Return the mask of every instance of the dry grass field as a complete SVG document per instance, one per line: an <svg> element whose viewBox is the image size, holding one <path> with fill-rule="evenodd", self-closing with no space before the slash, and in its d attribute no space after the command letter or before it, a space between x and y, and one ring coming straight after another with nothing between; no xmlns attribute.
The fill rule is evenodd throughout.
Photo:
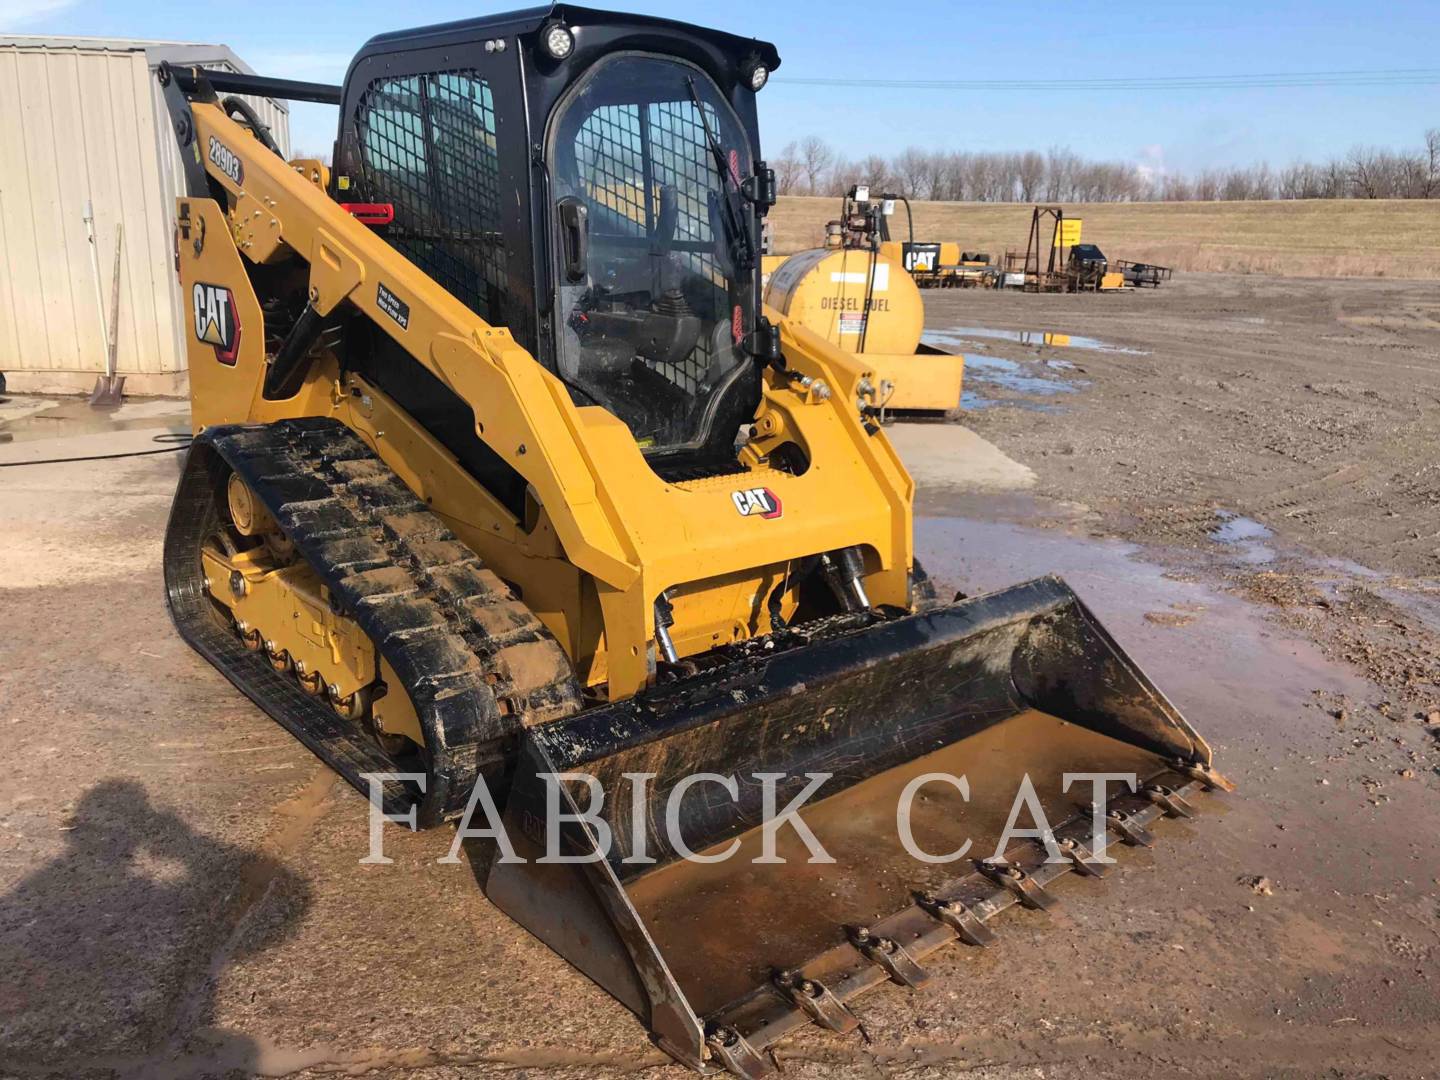
<svg viewBox="0 0 1440 1080"><path fill-rule="evenodd" d="M1221 271L1321 277L1372 276L1407 278L1440 278L1440 200L1309 200L1301 201L1096 204L1065 205L1066 214L1084 218L1084 240L1098 244L1109 257L1158 263L1189 271ZM1025 249L1031 207L1021 204L915 202L916 239L959 242L964 249L990 252L998 259L1006 249ZM839 199L784 196L772 215L777 253L789 253L819 244L826 221L838 215Z"/></svg>

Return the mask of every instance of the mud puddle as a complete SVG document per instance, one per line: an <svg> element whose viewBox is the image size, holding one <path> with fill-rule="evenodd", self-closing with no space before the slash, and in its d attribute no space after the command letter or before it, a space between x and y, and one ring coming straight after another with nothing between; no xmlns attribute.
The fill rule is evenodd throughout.
<svg viewBox="0 0 1440 1080"><path fill-rule="evenodd" d="M1059 404L1045 401L1027 401L1023 398L1051 398L1076 392L1089 384L1085 380L1061 377L1052 373L1056 370L1068 370L1045 364L1031 365L1026 363L982 354L964 353L966 388L962 392L962 407L973 410L985 409L1002 405L1040 412L1061 412ZM1021 400L988 396L984 391L975 389L973 383L1020 396ZM926 333L924 341L938 347L944 343L938 340L939 336Z"/></svg>
<svg viewBox="0 0 1440 1080"><path fill-rule="evenodd" d="M1272 530L1258 521L1227 510L1216 510L1216 525L1208 534L1211 539L1220 544L1230 546L1244 563L1261 564L1273 562L1277 552L1265 541L1273 538L1274 534Z"/></svg>
<svg viewBox="0 0 1440 1080"><path fill-rule="evenodd" d="M963 390L961 400L962 409L973 411L982 410L1002 406L1043 413L1058 413L1064 410L1057 405L1031 401L1008 399L1001 399L985 397L971 390Z"/></svg>
<svg viewBox="0 0 1440 1080"><path fill-rule="evenodd" d="M1242 771L1223 753L1226 743L1252 741L1255 718L1294 716L1313 702L1316 692L1361 696L1372 692L1371 684L1348 668L1332 663L1310 640L1289 635L1267 620L1264 609L1198 580L1180 576L1145 558L1143 548L1126 542L1075 535L1062 519L1049 519L1047 528L958 516L916 516L915 527L917 553L944 598L959 590L973 596L1051 573L1062 577L1120 644L1215 747L1221 768ZM1012 517L1020 508L1013 499L998 511ZM971 498L967 510L983 512L984 498ZM1297 729L1293 749L1303 753L1305 740ZM1309 750L1318 754L1325 747L1318 735Z"/></svg>
<svg viewBox="0 0 1440 1080"><path fill-rule="evenodd" d="M934 338L936 344L956 344L977 338L1008 341L1026 345L1066 348L1134 355L1148 355L1147 351L1113 344L1091 337L1044 331L1021 331L979 327L951 327L944 330L931 331L926 334L926 338Z"/></svg>
<svg viewBox="0 0 1440 1080"><path fill-rule="evenodd" d="M966 373L969 378L992 384L1016 393L1045 396L1075 392L1086 383L1078 380L1073 381L1052 377L1025 375L1025 367L1019 362L977 354L965 354Z"/></svg>

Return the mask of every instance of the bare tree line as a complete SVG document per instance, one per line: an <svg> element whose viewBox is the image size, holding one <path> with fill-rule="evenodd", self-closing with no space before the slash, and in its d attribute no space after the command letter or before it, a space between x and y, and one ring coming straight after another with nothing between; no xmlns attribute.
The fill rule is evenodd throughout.
<svg viewBox="0 0 1440 1080"><path fill-rule="evenodd" d="M772 162L780 194L837 196L860 182L917 200L1023 202L1217 201L1340 198L1440 198L1440 127L1428 130L1419 151L1397 151L1357 146L1344 156L1320 163L1301 162L1276 170L1267 164L1204 170L1192 175L1157 173L1132 163L1089 161L1067 149L1002 153L928 150L912 147L892 157L872 154L860 160L848 160L818 135L790 142Z"/></svg>

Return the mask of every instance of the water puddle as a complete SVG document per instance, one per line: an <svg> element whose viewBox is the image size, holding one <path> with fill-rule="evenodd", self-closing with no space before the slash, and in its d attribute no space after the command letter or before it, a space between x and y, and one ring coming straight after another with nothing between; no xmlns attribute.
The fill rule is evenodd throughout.
<svg viewBox="0 0 1440 1080"><path fill-rule="evenodd" d="M1065 412L1059 405L1019 400L1002 400L983 397L970 390L963 390L961 404L963 409L970 411L982 410L998 406L1017 408L1026 411L1054 414Z"/></svg>
<svg viewBox="0 0 1440 1080"><path fill-rule="evenodd" d="M1361 583L1363 588L1417 619L1432 633L1440 635L1440 588L1425 581L1389 575L1348 559L1332 557L1320 560L1319 565L1326 570L1343 576L1335 580L1318 580L1314 583L1333 600L1342 600L1349 577Z"/></svg>
<svg viewBox="0 0 1440 1080"><path fill-rule="evenodd" d="M1275 551L1263 541L1273 538L1272 530L1255 520L1226 510L1216 510L1217 525L1209 532L1209 537L1218 543L1235 546L1243 561L1256 564L1272 562L1275 558Z"/></svg>
<svg viewBox="0 0 1440 1080"><path fill-rule="evenodd" d="M1003 360L997 356L982 356L978 353L965 353L965 379L990 384L1015 393L1025 393L1039 397L1049 397L1062 393L1073 393L1088 383L1037 374L1027 374L1027 368L1017 360Z"/></svg>
<svg viewBox="0 0 1440 1080"><path fill-rule="evenodd" d="M159 427L189 428L189 404L186 400L166 399L128 399L118 407L92 408L83 397L60 399L12 395L0 403L0 443Z"/></svg>
<svg viewBox="0 0 1440 1080"><path fill-rule="evenodd" d="M926 332L926 338L937 344L956 344L977 338L1001 340L1027 345L1077 349L1135 355L1149 355L1146 350L1119 346L1086 336L1065 334L1046 331L1025 331L1007 330L982 327L952 327L944 330Z"/></svg>
<svg viewBox="0 0 1440 1080"><path fill-rule="evenodd" d="M957 587L974 596L1048 573L1062 576L1140 666L1209 739L1234 745L1251 738L1256 717L1283 718L1292 723L1318 687L1335 693L1364 694L1369 686L1346 667L1331 665L1314 645L1277 630L1254 605L1196 580L1180 579L1141 557L1142 548L1126 542L1080 536L1063 527L1040 528L950 515L915 517L916 552L946 600ZM974 497L968 509L983 513L983 501Z"/></svg>
<svg viewBox="0 0 1440 1080"><path fill-rule="evenodd" d="M962 408L973 411L1002 406L1037 412L1056 413L1063 411L1056 403L990 397L973 387L976 383L1019 395L1040 398L1049 398L1074 392L1087 385L1086 381L1026 373L1037 368L1020 362L981 354L964 353L966 386L962 393ZM941 336L926 333L924 341L939 346ZM1039 365L1038 370L1066 369L1057 364ZM1072 370L1074 365L1065 365Z"/></svg>

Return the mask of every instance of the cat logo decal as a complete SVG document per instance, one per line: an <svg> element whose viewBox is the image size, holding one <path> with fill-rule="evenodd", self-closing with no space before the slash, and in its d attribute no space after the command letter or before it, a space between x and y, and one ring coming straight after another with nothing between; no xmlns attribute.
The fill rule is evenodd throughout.
<svg viewBox="0 0 1440 1080"><path fill-rule="evenodd" d="M756 487L733 492L731 498L738 512L743 516L758 516L764 519L774 519L782 516L782 502L768 487Z"/></svg>
<svg viewBox="0 0 1440 1080"><path fill-rule="evenodd" d="M226 287L203 283L195 283L192 293L195 337L201 342L214 346L217 362L233 367L237 362L241 333L233 293Z"/></svg>

